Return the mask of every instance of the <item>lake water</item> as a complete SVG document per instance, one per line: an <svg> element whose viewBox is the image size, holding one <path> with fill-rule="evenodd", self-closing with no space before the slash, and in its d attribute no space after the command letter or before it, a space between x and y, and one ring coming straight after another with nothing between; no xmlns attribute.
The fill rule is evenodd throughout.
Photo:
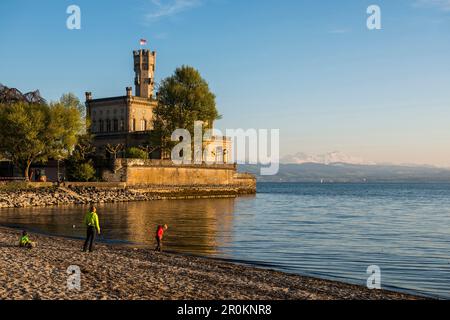
<svg viewBox="0 0 450 320"><path fill-rule="evenodd" d="M231 199L174 200L112 204L98 206L103 234L99 240L153 248L155 225L165 223L169 225L164 244L167 250L237 261L299 274L365 285L368 277L366 271L369 265L378 265L381 269L382 288L450 299L450 184L281 184L265 183L258 185L258 195ZM50 234L74 237L83 237L85 232L81 222L87 207L68 207L48 208L6 209L0 210L0 224Z"/></svg>

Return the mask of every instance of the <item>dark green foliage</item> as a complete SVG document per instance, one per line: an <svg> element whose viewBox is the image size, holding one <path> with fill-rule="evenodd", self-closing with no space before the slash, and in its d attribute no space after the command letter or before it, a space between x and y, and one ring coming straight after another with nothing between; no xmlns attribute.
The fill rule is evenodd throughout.
<svg viewBox="0 0 450 320"><path fill-rule="evenodd" d="M174 143L170 141L171 134L177 129L187 129L193 137L195 121L204 121L206 128L211 128L215 120L220 119L220 116L216 108L215 96L210 90L207 82L201 76L197 70L188 66L183 66L176 69L175 73L161 82L158 93L158 105L154 111L154 129L150 136L150 142L152 146L158 146L163 152L169 150L173 147Z"/></svg>
<svg viewBox="0 0 450 320"><path fill-rule="evenodd" d="M126 149L126 158L133 159L144 159L144 160L149 158L147 152L141 149L133 147Z"/></svg>
<svg viewBox="0 0 450 320"><path fill-rule="evenodd" d="M30 165L36 162L45 162L49 159L66 159L71 153L77 141L77 135L80 131L83 123L78 109L72 106L66 106L60 102L47 104L43 104L23 102L18 102L11 104L0 104L0 153L4 157L12 162L23 171L24 177L28 178Z"/></svg>

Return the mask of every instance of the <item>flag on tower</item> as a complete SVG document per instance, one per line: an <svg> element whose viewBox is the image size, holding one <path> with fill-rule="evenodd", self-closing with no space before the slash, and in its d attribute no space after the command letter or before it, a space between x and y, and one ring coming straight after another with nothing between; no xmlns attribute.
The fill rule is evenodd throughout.
<svg viewBox="0 0 450 320"><path fill-rule="evenodd" d="M140 45L143 46L147 45L147 40L145 39L140 39Z"/></svg>

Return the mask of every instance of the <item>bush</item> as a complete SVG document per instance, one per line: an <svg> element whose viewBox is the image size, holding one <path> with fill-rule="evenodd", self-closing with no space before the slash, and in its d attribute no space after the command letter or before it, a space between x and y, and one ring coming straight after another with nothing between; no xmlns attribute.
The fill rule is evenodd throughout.
<svg viewBox="0 0 450 320"><path fill-rule="evenodd" d="M138 148L132 147L128 149L126 151L126 158L133 159L144 159L144 160L148 159L148 153Z"/></svg>
<svg viewBox="0 0 450 320"><path fill-rule="evenodd" d="M70 172L69 170L68 175L69 181L78 182L87 182L95 180L95 174L96 172L94 168L91 163L76 163L76 164L70 167Z"/></svg>

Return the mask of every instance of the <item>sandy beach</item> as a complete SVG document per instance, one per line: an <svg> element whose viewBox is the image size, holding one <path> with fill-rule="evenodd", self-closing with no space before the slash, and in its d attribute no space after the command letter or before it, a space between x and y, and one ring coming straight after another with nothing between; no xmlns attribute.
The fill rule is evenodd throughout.
<svg viewBox="0 0 450 320"><path fill-rule="evenodd" d="M374 291L358 286L282 273L276 271L260 269L206 258L186 256L170 253L156 253L150 250L137 249L115 245L97 244L95 253L81 253L82 241L62 238L31 234L31 239L38 242L37 247L31 250L17 247L20 231L12 229L0 227L0 299L12 300L21 299L30 299L147 300L176 300L187 299L191 300L230 299L306 300L379 299L419 299L413 296L381 290ZM67 268L72 265L80 266L81 272L81 290L69 290L67 286Z"/></svg>

